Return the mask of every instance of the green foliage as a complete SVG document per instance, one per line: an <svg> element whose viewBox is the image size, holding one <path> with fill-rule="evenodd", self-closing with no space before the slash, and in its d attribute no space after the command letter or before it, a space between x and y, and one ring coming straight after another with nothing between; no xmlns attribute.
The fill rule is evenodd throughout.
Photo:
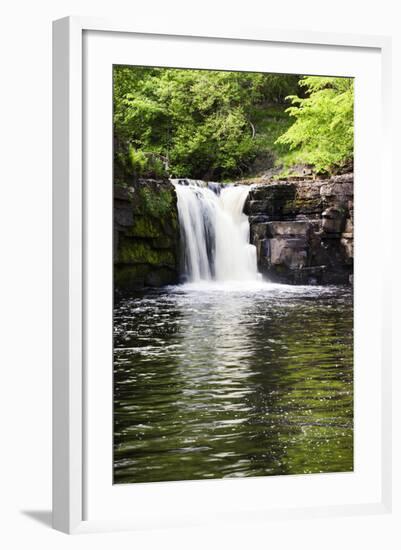
<svg viewBox="0 0 401 550"><path fill-rule="evenodd" d="M286 110L295 121L282 136L277 139L277 143L289 146L293 153L288 164L299 162L310 164L319 172L331 172L344 166L353 156L353 108L354 104L353 79L347 78L319 77L312 76L301 79L300 85L306 89L307 95L303 98L296 95L289 96L292 106Z"/></svg>
<svg viewBox="0 0 401 550"><path fill-rule="evenodd" d="M174 268L175 266L175 258L171 250L159 250L154 248L150 243L145 240L140 241L126 237L122 237L120 241L119 252L119 263L124 264L147 264L155 266L168 266Z"/></svg>
<svg viewBox="0 0 401 550"><path fill-rule="evenodd" d="M142 174L146 169L147 163L147 159L145 154L140 150L135 150L130 144L128 147L128 156L130 164L131 169L137 173Z"/></svg>
<svg viewBox="0 0 401 550"><path fill-rule="evenodd" d="M274 75L254 73L171 69L116 66L114 70L114 118L116 175L123 180L128 173L136 176L171 175L176 177L187 176L208 179L222 179L235 176L248 170L255 158L266 145L260 138L260 131L251 121L258 106L282 102L285 96L298 91L298 77L290 75ZM269 147L274 149L274 139L269 139Z"/></svg>
<svg viewBox="0 0 401 550"><path fill-rule="evenodd" d="M170 190L161 190L157 193L147 187L143 187L140 189L140 193L143 204L145 213L155 218L161 217L170 211L173 201L173 196Z"/></svg>
<svg viewBox="0 0 401 550"><path fill-rule="evenodd" d="M171 176L221 180L261 173L275 165L282 165L287 168L296 163L308 163L318 172L330 172L339 168L353 157L353 80L348 78L306 77L299 81L298 75L284 75L237 72L114 66L114 119L115 173L116 181L126 181L131 178ZM286 108L285 101L291 102L291 106Z"/></svg>
<svg viewBox="0 0 401 550"><path fill-rule="evenodd" d="M126 230L126 235L134 237L147 238L155 238L163 236L163 232L161 227L158 221L149 216L141 215L135 215L133 221L132 225Z"/></svg>

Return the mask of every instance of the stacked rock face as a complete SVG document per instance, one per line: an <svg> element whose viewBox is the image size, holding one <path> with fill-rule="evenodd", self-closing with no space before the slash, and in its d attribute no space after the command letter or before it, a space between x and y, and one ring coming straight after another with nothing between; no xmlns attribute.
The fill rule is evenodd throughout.
<svg viewBox="0 0 401 550"><path fill-rule="evenodd" d="M347 284L352 281L353 263L353 173L336 176L325 180L278 181L252 185L244 211L249 217L251 233L251 242L257 247L258 268L269 280L292 284Z"/></svg>
<svg viewBox="0 0 401 550"><path fill-rule="evenodd" d="M130 291L149 286L154 287L177 283L179 276L179 241L180 237L177 208L177 200L174 186L167 180L140 180L130 186L114 186L114 286L116 291Z"/></svg>

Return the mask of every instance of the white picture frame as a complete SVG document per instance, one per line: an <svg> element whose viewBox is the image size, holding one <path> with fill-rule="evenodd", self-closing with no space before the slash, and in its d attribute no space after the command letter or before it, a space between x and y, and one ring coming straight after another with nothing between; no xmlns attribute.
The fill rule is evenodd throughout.
<svg viewBox="0 0 401 550"><path fill-rule="evenodd" d="M280 31L258 29L190 30L174 29L171 25L161 28L150 29L134 24L78 17L69 17L54 22L53 47L53 382L53 524L56 529L69 533L119 529L135 529L149 526L189 525L203 521L198 508L186 516L171 498L168 488L163 490L160 484L141 484L137 494L144 504L149 499L149 509L125 515L120 515L111 494L91 492L96 480L101 484L102 470L86 459L92 445L105 446L107 438L100 442L90 437L93 432L92 415L88 402L93 406L88 362L92 325L87 322L94 316L91 312L90 286L86 273L89 263L98 261L90 255L92 241L87 216L95 223L90 207L93 194L84 187L89 174L85 156L92 154L87 142L87 131L92 132L87 117L88 104L85 88L90 77L85 71L84 63L101 64L107 57L102 40L107 37L107 52L114 41L138 39L155 44L148 61L142 60L143 64L166 64L165 57L161 61L160 40L170 43L201 44L210 57L204 68L211 68L210 50L237 47L236 55L245 47L284 47L287 57L296 50L314 52L321 48L334 60L340 50L345 59L362 51L374 53L378 77L375 110L381 155L374 172L380 180L380 193L391 193L389 170L390 163L386 161L390 115L390 39L384 37L341 35L321 33ZM391 508L391 371L389 317L389 285L384 271L370 275L376 276L378 295L371 313L380 312L376 325L366 325L364 330L371 331L376 348L370 359L374 378L369 389L361 384L361 393L376 392L374 405L379 416L375 443L379 444L377 459L373 467L377 475L374 498L367 492L360 502L353 495L348 499L327 500L321 505L301 500L291 507L274 503L267 509L257 504L247 513L238 508L241 517L261 521L276 517L311 517L315 515L344 515L388 512ZM182 482L174 489L189 500L193 491L197 492L199 501L205 505L204 486L223 502L232 501L240 482L249 495L262 480L249 481L248 489L242 480L233 480L224 486L214 485L215 489L198 482ZM113 503L114 514L99 506L99 513L88 518L88 503L89 499ZM363 238L363 209L361 205L360 259L361 269L368 264ZM356 198L365 209L374 205L376 198L370 196L372 189L368 186L367 197L360 195ZM106 117L99 123L99 134L111 131L111 121ZM219 519L237 520L234 503ZM229 54L224 67L216 55L217 67L236 68L239 61L231 62ZM98 205L106 211L111 197L106 190ZM107 396L107 376L99 383L99 396ZM356 170L365 175L363 157L357 158ZM159 512L171 501L170 514L163 518ZM128 490L123 489L116 498L126 503ZM104 417L107 428L110 409L106 398ZM161 507L150 512L153 500L161 500ZM284 486L285 480L277 476L271 484ZM319 476L305 484L315 485L318 494ZM322 59L316 56L316 67L322 66ZM90 108L92 113L99 107L94 101ZM383 211L378 208L378 216L383 224ZM107 332L107 318L100 329ZM105 170L105 183L111 171ZM90 45L85 37L94 36ZM205 55L199 48L199 60ZM110 134L105 141L97 146L104 147ZM363 282L356 277L356 286ZM102 282L107 289L107 277ZM338 482L332 477L331 486ZM355 301L362 304L362 296ZM361 352L359 359L367 358ZM205 513L204 521L211 518Z"/></svg>

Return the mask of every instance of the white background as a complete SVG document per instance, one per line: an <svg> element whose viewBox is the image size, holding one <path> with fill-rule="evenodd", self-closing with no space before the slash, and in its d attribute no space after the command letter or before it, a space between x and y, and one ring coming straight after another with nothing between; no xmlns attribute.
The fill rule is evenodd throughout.
<svg viewBox="0 0 401 550"><path fill-rule="evenodd" d="M277 521L261 526L238 525L207 529L193 529L76 536L69 537L49 529L51 498L51 395L50 333L51 211L51 20L70 14L121 17L157 23L172 21L181 23L183 33L195 22L197 26L241 26L394 35L394 97L398 97L401 90L401 49L400 18L397 12L399 2L386 0L370 5L365 1L337 0L333 2L289 0L278 2L249 0L245 3L211 0L199 2L153 0L144 6L146 0L96 0L38 0L34 2L16 0L2 9L1 48L1 125L2 135L0 223L2 248L1 280L1 400L2 440L0 478L1 520L0 543L5 548L20 548L33 545L38 548L85 548L90 544L100 550L119 544L141 549L156 548L305 548L346 549L355 547L392 549L400 546L400 531L389 516L283 522ZM400 352L394 349L394 386L400 388L399 364ZM400 511L399 490L400 477L395 469L396 496L395 509ZM401 181L395 188L394 213L397 220ZM401 128L400 108L394 105L394 126ZM394 158L398 159L401 143L394 131ZM395 460L401 464L399 434L395 443ZM397 235L393 240L394 257L401 250ZM382 261L380 250L373 250L372 261ZM394 305L400 307L398 290L394 288ZM399 277L398 265L388 266L395 274L394 281ZM390 239L392 231L390 227L382 239ZM400 416L400 406L395 402L395 414ZM394 339L397 346L398 324ZM372 232L375 227L372 211Z"/></svg>

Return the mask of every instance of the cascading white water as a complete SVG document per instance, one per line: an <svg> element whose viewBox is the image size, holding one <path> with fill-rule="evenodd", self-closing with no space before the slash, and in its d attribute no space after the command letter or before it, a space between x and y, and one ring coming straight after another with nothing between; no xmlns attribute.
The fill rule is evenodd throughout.
<svg viewBox="0 0 401 550"><path fill-rule="evenodd" d="M261 279L257 267L256 248L249 243L249 224L248 217L242 212L249 190L248 186L209 184L193 180L172 180L176 189L178 210L183 247L183 267L185 279L190 282L195 282L216 280L220 282L239 281L255 281Z"/></svg>

